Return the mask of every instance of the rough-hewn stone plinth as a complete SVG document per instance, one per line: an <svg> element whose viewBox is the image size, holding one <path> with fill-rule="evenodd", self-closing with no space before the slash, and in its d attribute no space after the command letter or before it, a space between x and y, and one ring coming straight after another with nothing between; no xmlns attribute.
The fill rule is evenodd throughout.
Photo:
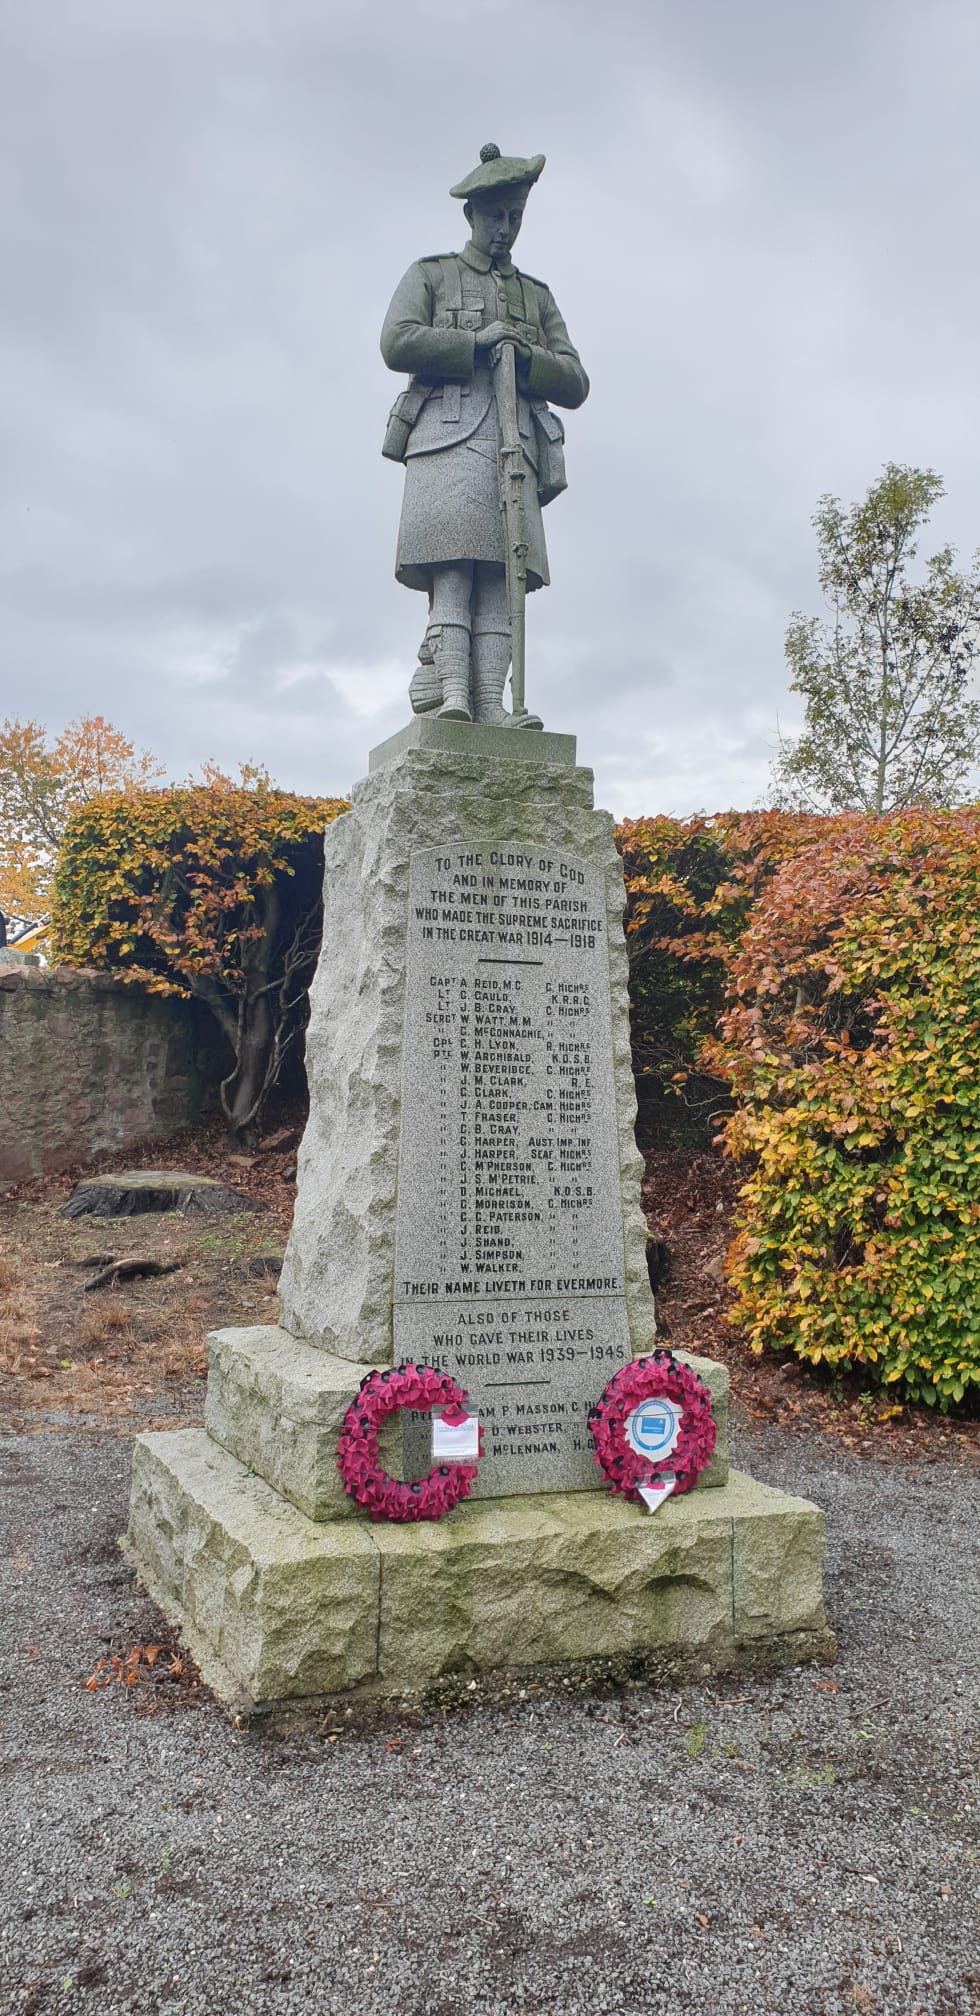
<svg viewBox="0 0 980 2016"><path fill-rule="evenodd" d="M311 1112L300 1153L296 1213L280 1280L280 1319L288 1331L335 1355L371 1366L425 1353L426 1295L400 1277L423 1266L440 1285L438 1331L453 1329L454 1298L445 1285L458 1277L462 1188L455 1088L448 1087L447 1134L426 1150L424 1073L433 1069L433 1033L442 1025L455 1053L444 1074L455 1079L464 1049L459 999L440 1010L429 961L437 953L448 984L478 964L489 990L495 976L517 976L533 1030L533 1060L521 1096L544 1103L544 1083L555 1087L553 1114L542 1112L533 1132L587 1136L596 1156L594 1171L561 1170L556 1140L552 1169L537 1163L533 1199L543 1210L532 1279L512 1285L531 1268L514 1260L491 1286L492 1256L477 1256L476 1238L487 1234L487 1214L478 1201L471 1129L466 1209L470 1281L496 1330L502 1309L560 1309L581 1296L569 1255L581 1246L585 1273L615 1278L608 1296L620 1315L599 1392L619 1361L652 1345L655 1329L639 1197L642 1167L634 1139L636 1108L628 1018L623 879L610 814L594 809L592 771L573 766L573 739L487 729L459 734L459 723L416 724L376 754L384 758L353 790L350 811L325 833L324 952L313 984L306 1047ZM562 1116L573 1082L546 1069L544 1045L582 1036L588 1026L592 1113ZM538 1027L537 986L582 981L591 1012ZM545 1176L594 1186L580 1223L545 1199ZM426 1212L437 1198L446 1252ZM531 1110L514 1123L524 1157ZM549 1258L547 1228L563 1235ZM570 1480L541 1474L541 1488Z"/></svg>
<svg viewBox="0 0 980 2016"><path fill-rule="evenodd" d="M611 1656L696 1653L718 1669L749 1662L778 1664L831 1650L822 1599L823 1516L813 1505L767 1488L736 1472L720 1488L669 1501L654 1516L602 1494L564 1493L465 1504L440 1523L411 1526L370 1525L351 1518L311 1521L198 1429L141 1436L135 1446L129 1548L147 1587L166 1615L179 1624L206 1680L225 1701L249 1711L277 1704L315 1704L342 1690L368 1695L423 1688L441 1679Z"/></svg>

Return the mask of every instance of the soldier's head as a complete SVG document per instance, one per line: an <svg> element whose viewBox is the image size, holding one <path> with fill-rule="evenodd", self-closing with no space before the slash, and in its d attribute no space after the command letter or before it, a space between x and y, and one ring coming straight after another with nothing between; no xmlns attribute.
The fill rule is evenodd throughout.
<svg viewBox="0 0 980 2016"><path fill-rule="evenodd" d="M470 227L471 240L476 248L492 258L505 257L511 250L519 234L530 189L530 183L522 183L472 195L464 204L464 215Z"/></svg>
<svg viewBox="0 0 980 2016"><path fill-rule="evenodd" d="M464 200L464 214L470 226L472 243L488 257L503 257L509 253L519 233L529 192L544 167L544 157L503 157L495 143L488 143L481 149L480 165L449 193Z"/></svg>

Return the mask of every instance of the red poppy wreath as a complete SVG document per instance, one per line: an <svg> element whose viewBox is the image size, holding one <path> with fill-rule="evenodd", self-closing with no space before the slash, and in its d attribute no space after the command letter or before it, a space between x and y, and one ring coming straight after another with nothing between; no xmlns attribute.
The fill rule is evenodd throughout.
<svg viewBox="0 0 980 2016"><path fill-rule="evenodd" d="M477 1462L458 1462L433 1466L425 1477L411 1481L399 1481L384 1470L379 1457L379 1432L385 1420L401 1407L424 1412L439 1407L448 1426L465 1419L468 1395L449 1376L427 1366L404 1363L370 1373L361 1383L358 1395L346 1412L338 1444L338 1464L346 1493L371 1513L372 1519L406 1522L439 1518L468 1495L477 1473ZM482 1456L484 1432L479 1428L479 1449Z"/></svg>
<svg viewBox="0 0 980 2016"><path fill-rule="evenodd" d="M609 1382L589 1417L596 1459L613 1493L621 1494L635 1501L660 1478L673 1478L672 1490L682 1494L690 1491L713 1454L717 1434L708 1388L690 1368L679 1363L669 1351L658 1351L623 1365Z"/></svg>

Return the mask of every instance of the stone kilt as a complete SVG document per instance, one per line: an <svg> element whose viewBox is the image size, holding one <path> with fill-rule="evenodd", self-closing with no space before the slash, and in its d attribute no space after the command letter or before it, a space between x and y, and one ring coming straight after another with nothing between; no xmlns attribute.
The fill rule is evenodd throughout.
<svg viewBox="0 0 980 2016"><path fill-rule="evenodd" d="M471 412L481 414L472 431L460 440L458 426L451 446L440 445L442 387L435 387L413 427L405 457L406 474L396 557L396 579L407 587L429 591L433 565L474 560L506 565L505 535L498 474L498 424L489 371L477 368L468 391ZM541 507L538 494L534 424L526 399L519 402L526 471L523 499L528 544L527 589L533 590L550 582Z"/></svg>

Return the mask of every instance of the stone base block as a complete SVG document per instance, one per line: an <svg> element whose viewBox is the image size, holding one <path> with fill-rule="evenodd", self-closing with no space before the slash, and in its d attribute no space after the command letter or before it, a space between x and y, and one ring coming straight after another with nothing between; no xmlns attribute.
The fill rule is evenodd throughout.
<svg viewBox="0 0 980 2016"><path fill-rule="evenodd" d="M833 1649L822 1601L823 1515L815 1506L732 1473L724 1487L671 1500L653 1515L604 1494L582 1493L466 1502L441 1522L411 1526L365 1523L362 1516L312 1522L199 1429L142 1435L135 1444L128 1553L141 1578L170 1621L179 1626L207 1681L224 1701L248 1712L317 1702L351 1689L366 1695L422 1690L443 1679L606 1658L696 1654L716 1668L785 1663Z"/></svg>
<svg viewBox="0 0 980 2016"><path fill-rule="evenodd" d="M375 1677L381 1561L371 1533L352 1520L312 1523L197 1429L140 1436L134 1448L129 1543L139 1574L167 1617L178 1623L208 1683L225 1702L275 1700L288 1693L307 1695L344 1690Z"/></svg>
<svg viewBox="0 0 980 2016"><path fill-rule="evenodd" d="M344 1414L371 1367L335 1356L294 1337L279 1326L256 1326L215 1331L208 1339L209 1367L205 1420L209 1435L311 1520L351 1516L356 1510L344 1492L337 1467L337 1443ZM728 1476L728 1371L721 1363L679 1352L710 1389L718 1438L712 1460L700 1477L696 1489L723 1486ZM391 1420L383 1439L384 1460L396 1474L418 1474L403 1470L398 1418ZM478 1477L473 1500L489 1495ZM595 1489L603 1489L599 1469L593 1465Z"/></svg>
<svg viewBox="0 0 980 2016"><path fill-rule="evenodd" d="M337 1466L337 1445L344 1415L371 1367L335 1356L295 1338L276 1325L217 1330L208 1337L209 1372L205 1413L207 1434L312 1521L348 1516L357 1509L345 1494Z"/></svg>

